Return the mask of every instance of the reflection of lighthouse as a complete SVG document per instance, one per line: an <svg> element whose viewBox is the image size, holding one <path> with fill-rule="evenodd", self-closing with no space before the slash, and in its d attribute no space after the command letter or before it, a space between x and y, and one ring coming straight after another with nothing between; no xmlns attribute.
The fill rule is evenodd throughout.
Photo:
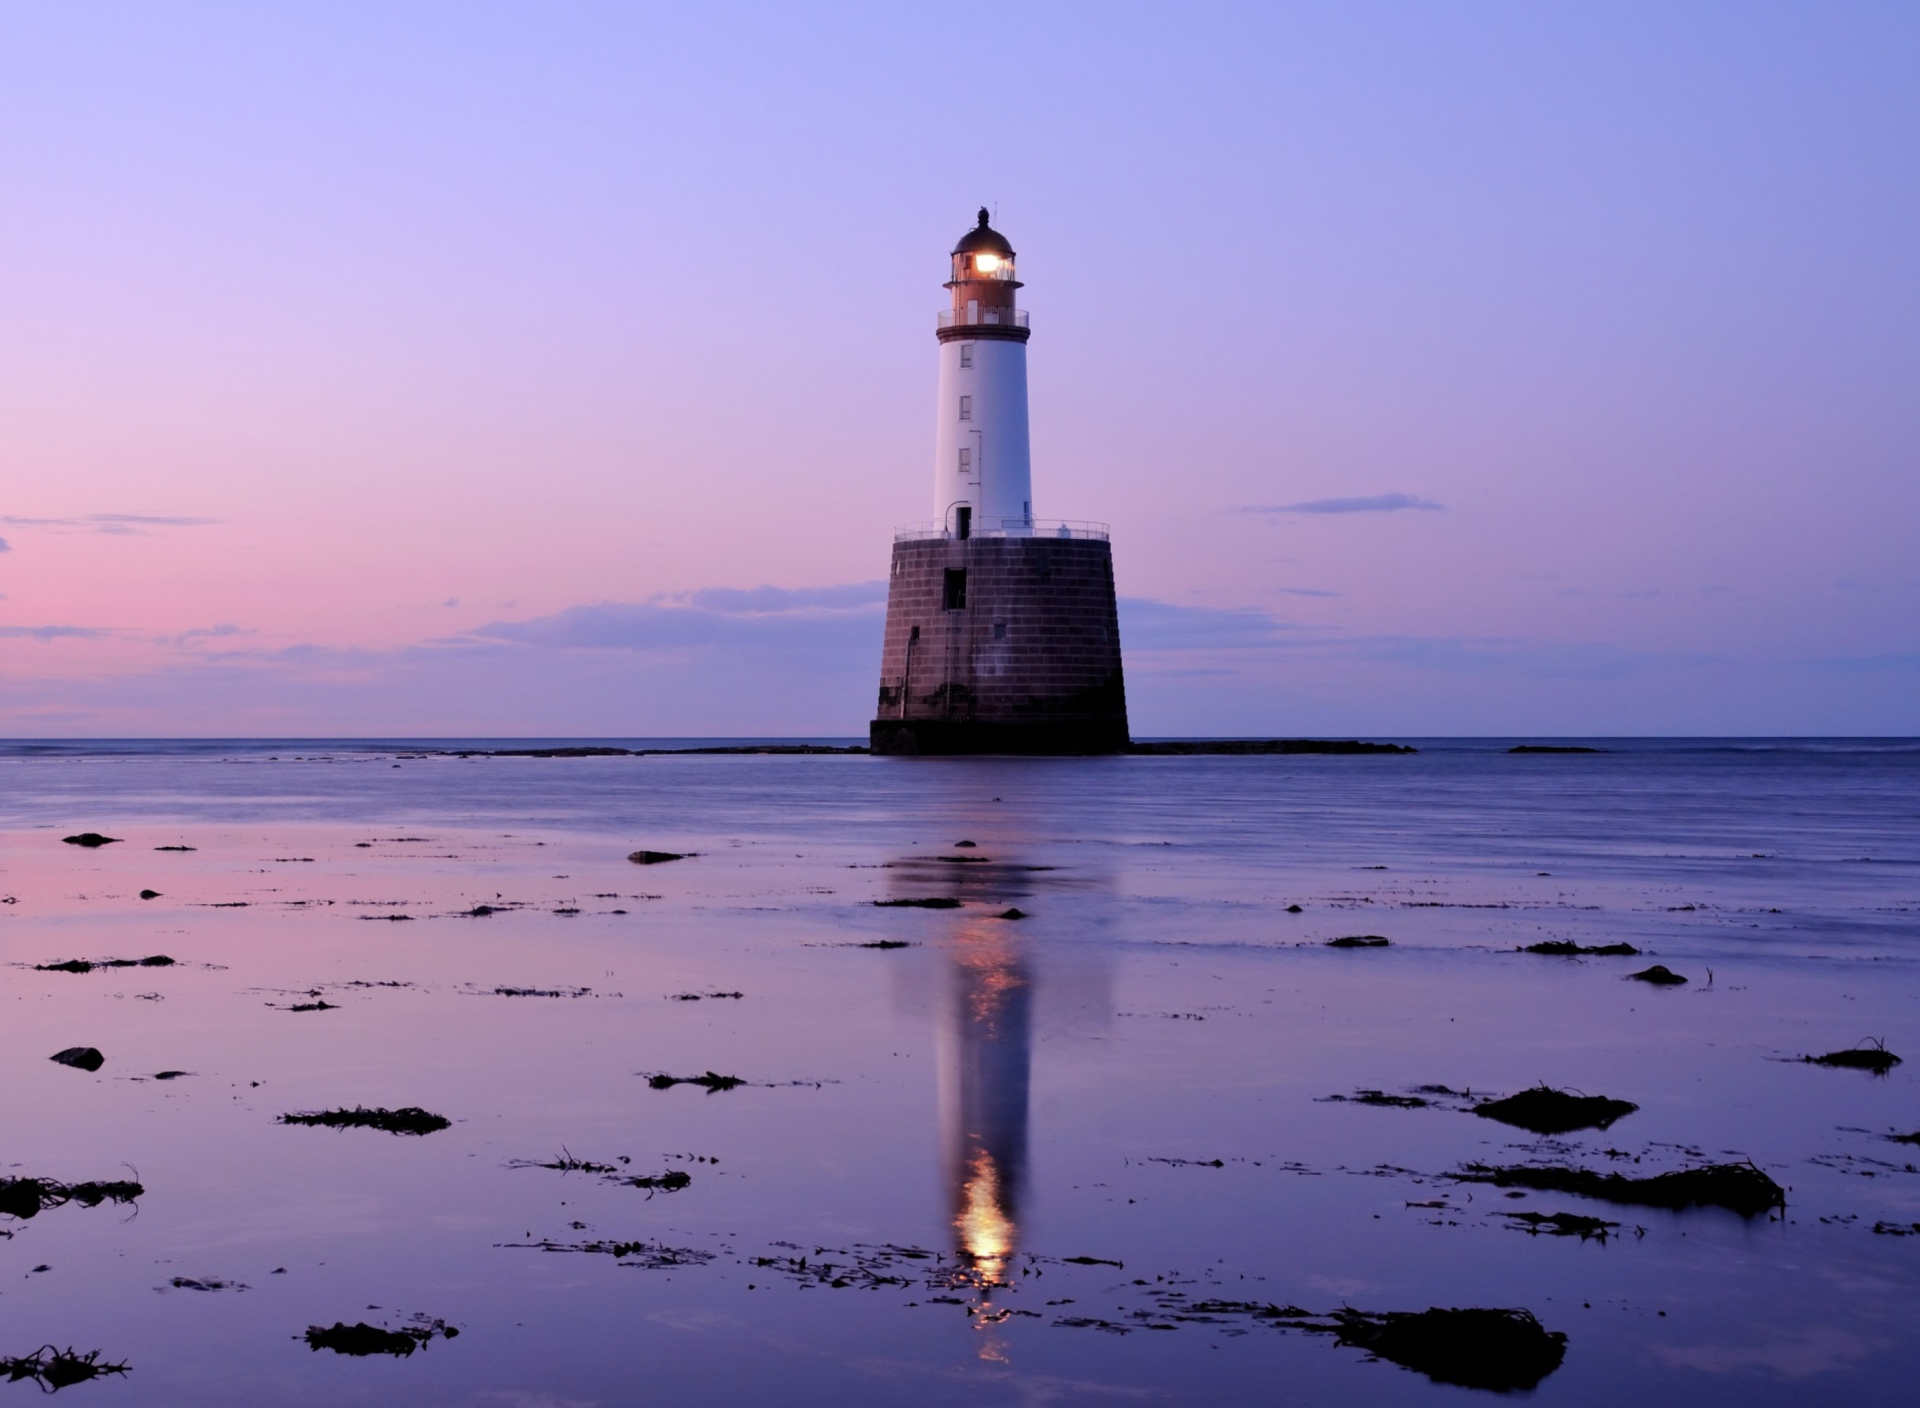
<svg viewBox="0 0 1920 1408"><path fill-rule="evenodd" d="M1125 751L1129 744L1111 549L1106 524L1035 520L1032 497L1027 392L1028 312L1015 306L1015 252L981 209L977 226L963 235L951 253L950 305L938 313L939 366L933 520L895 533L878 702L869 737L876 753L1108 753Z"/></svg>
<svg viewBox="0 0 1920 1408"><path fill-rule="evenodd" d="M942 1123L953 1224L958 1245L983 1287L1002 1280L1016 1248L1027 1151L1032 981L1007 924L985 919L965 928L956 936L942 1031L941 1070Z"/></svg>

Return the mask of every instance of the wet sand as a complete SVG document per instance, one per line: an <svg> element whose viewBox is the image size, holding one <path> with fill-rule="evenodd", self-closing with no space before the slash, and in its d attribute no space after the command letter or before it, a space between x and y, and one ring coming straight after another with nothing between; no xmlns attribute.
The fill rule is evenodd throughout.
<svg viewBox="0 0 1920 1408"><path fill-rule="evenodd" d="M104 1402L185 1403L1426 1403L1467 1393L1342 1341L1336 1311L1523 1308L1566 1345L1533 1392L1540 1402L1900 1402L1920 1356L1920 1147L1885 1137L1920 1130L1914 1058L1881 1077L1797 1060L1874 1039L1918 1059L1920 895L1913 754L1659 752L1511 759L1491 748L1404 757L963 761L815 758L464 759L337 751L1 760L0 991L6 1178L138 1181L137 1201L66 1202L0 1221L0 1357L69 1345L130 1369L64 1391ZM1749 1159L1785 1190L1784 1211L1668 1210L1462 1178L1474 1165L1575 1167L1634 1176ZM1542 1137L1468 1111L1540 1083L1637 1104L1609 1126ZM451 1122L424 1134L281 1123L288 1113L418 1109ZM403 1338L411 1352L340 1353L308 1331L364 1324ZM1515 951L1538 941L1634 945L1637 956L1548 957ZM158 956L174 964L44 972L36 965ZM1657 961L1688 980L1664 989L1628 978ZM105 1057L95 1073L47 1059L89 1045ZM1560 1236L1559 1213L1617 1225ZM94 849L61 842L87 829L123 839ZM873 903L957 898L958 909ZM687 858L636 866L642 847Z"/></svg>

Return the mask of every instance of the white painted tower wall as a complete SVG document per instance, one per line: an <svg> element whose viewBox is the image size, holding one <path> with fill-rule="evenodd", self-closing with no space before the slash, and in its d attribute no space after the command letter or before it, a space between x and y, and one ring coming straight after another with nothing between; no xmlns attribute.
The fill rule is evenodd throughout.
<svg viewBox="0 0 1920 1408"><path fill-rule="evenodd" d="M981 338L940 342L934 521L950 532L956 528L958 506L971 506L974 534L1030 534L1033 520L1025 342L1006 339Z"/></svg>

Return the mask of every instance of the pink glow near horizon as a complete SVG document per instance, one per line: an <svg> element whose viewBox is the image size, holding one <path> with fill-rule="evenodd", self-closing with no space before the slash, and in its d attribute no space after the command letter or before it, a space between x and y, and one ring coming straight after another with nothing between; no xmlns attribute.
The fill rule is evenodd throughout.
<svg viewBox="0 0 1920 1408"><path fill-rule="evenodd" d="M1916 314L1915 16L1907 6L1561 10L1224 6L985 12L1018 40L960 96L938 80L941 20L827 8L638 16L628 7L331 6L322 16L206 4L185 17L59 9L13 20L0 74L7 281L0 354L0 734L859 733L869 713L879 630L871 593L805 594L883 578L891 526L923 516L943 256L984 198L1020 251L1032 340L1036 512L1113 523L1135 732L1920 732ZM769 583L800 595L714 596Z"/></svg>

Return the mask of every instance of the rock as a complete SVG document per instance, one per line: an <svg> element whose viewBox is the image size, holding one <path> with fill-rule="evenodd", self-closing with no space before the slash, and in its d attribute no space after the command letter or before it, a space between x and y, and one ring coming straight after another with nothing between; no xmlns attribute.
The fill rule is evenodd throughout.
<svg viewBox="0 0 1920 1408"><path fill-rule="evenodd" d="M1700 1166L1641 1178L1563 1166L1524 1166L1496 1167L1474 1164L1457 1177L1464 1181L1569 1193L1615 1203L1680 1210L1693 1206L1720 1206L1747 1218L1785 1206L1784 1189L1751 1162Z"/></svg>
<svg viewBox="0 0 1920 1408"><path fill-rule="evenodd" d="M1559 1367L1565 1357L1566 1334L1546 1331L1531 1313L1523 1309L1431 1308L1423 1312L1370 1313L1347 1309L1333 1312L1338 1342L1367 1350L1379 1358L1422 1373L1434 1382L1505 1393L1530 1390Z"/></svg>
<svg viewBox="0 0 1920 1408"><path fill-rule="evenodd" d="M1026 913L1014 906L996 916L1003 920L1020 920L1028 917Z"/></svg>
<svg viewBox="0 0 1920 1408"><path fill-rule="evenodd" d="M1663 965L1656 964L1646 969L1629 975L1630 979L1660 986L1685 985L1689 980L1682 975L1675 974Z"/></svg>
<svg viewBox="0 0 1920 1408"><path fill-rule="evenodd" d="M1500 1100L1484 1102L1472 1108L1471 1113L1543 1135L1561 1134L1588 1128L1606 1129L1617 1120L1638 1110L1635 1104L1602 1096L1586 1096L1557 1090L1543 1084Z"/></svg>
<svg viewBox="0 0 1920 1408"><path fill-rule="evenodd" d="M1891 1053L1877 1041L1861 1047L1831 1052L1816 1057L1812 1056L1802 1058L1803 1062L1834 1068L1867 1070L1883 1076L1894 1066L1902 1063L1902 1059Z"/></svg>
<svg viewBox="0 0 1920 1408"><path fill-rule="evenodd" d="M62 838L64 843L89 848L94 848L119 842L122 838L114 838L95 832L86 832Z"/></svg>
<svg viewBox="0 0 1920 1408"><path fill-rule="evenodd" d="M63 1050L48 1058L61 1064L91 1072L98 1071L104 1064L104 1056L96 1047L71 1047Z"/></svg>
<svg viewBox="0 0 1920 1408"><path fill-rule="evenodd" d="M1356 935L1340 937L1327 941L1325 946L1343 949L1390 947L1390 940L1385 937L1374 935Z"/></svg>
<svg viewBox="0 0 1920 1408"><path fill-rule="evenodd" d="M148 900L161 897L161 892L150 889L144 889L138 893L141 900Z"/></svg>
<svg viewBox="0 0 1920 1408"><path fill-rule="evenodd" d="M643 865L650 865L668 862L686 858L684 854L642 849L629 854L628 860L633 863Z"/></svg>

